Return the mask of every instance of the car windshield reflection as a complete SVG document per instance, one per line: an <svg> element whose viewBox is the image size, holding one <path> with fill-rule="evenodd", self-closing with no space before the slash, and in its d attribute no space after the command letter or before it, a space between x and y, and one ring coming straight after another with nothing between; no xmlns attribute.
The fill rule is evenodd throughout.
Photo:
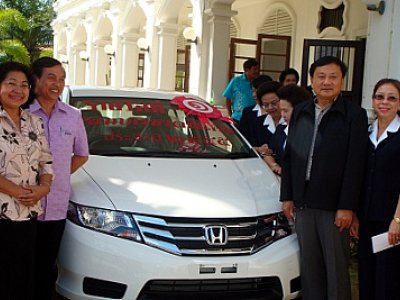
<svg viewBox="0 0 400 300"><path fill-rule="evenodd" d="M257 156L254 152L237 133L230 123L219 117L206 117L202 114L197 113L204 106L206 110L215 110L215 108L198 100L197 106L192 111L184 108L168 100L119 98L91 98L73 98L70 103L81 110L88 138L90 153L94 155L111 156L144 156L167 157L204 158L219 158L224 159L247 158Z"/></svg>

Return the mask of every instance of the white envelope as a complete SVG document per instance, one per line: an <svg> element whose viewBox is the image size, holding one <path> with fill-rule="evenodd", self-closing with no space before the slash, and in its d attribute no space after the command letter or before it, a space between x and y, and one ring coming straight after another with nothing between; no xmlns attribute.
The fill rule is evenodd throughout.
<svg viewBox="0 0 400 300"><path fill-rule="evenodd" d="M395 246L400 245L400 242L399 242L395 245L390 245L388 241L388 232L386 232L372 237L371 239L372 241L372 247L373 253L376 253Z"/></svg>

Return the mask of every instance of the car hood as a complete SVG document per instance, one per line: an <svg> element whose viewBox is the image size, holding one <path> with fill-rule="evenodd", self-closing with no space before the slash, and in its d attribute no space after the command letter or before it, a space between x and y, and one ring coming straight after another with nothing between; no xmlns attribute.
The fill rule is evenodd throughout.
<svg viewBox="0 0 400 300"><path fill-rule="evenodd" d="M112 157L91 156L87 164L72 176L72 191L71 200L76 203L89 206L153 215L183 217L221 218L256 216L279 211L280 207L279 199L279 181L260 158L235 159L237 160L166 158L152 158Z"/></svg>

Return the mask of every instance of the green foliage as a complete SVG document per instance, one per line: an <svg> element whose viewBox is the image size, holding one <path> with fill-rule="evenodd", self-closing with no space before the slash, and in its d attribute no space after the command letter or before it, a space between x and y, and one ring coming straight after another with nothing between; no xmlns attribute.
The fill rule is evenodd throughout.
<svg viewBox="0 0 400 300"><path fill-rule="evenodd" d="M32 61L41 56L41 51L48 48L52 45L53 33L51 26L51 22L55 17L55 13L52 6L54 0L0 0L0 41L8 40L19 41L19 45L25 47L28 53L29 60ZM0 59L5 56L10 59L9 52L5 53L4 52L0 45ZM13 55L12 58L16 59L17 55Z"/></svg>
<svg viewBox="0 0 400 300"><path fill-rule="evenodd" d="M53 49L51 48L45 48L47 49L43 49L40 53L39 57L53 57Z"/></svg>
<svg viewBox="0 0 400 300"><path fill-rule="evenodd" d="M21 42L17 40L13 40L9 39L10 40L1 40L0 43L0 62L9 61L11 60L26 64L30 64L30 58L29 53L22 43Z"/></svg>

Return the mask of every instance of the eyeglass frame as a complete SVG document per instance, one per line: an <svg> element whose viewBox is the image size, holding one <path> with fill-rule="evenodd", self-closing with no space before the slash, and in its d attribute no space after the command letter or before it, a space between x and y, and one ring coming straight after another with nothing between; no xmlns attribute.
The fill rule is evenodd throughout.
<svg viewBox="0 0 400 300"><path fill-rule="evenodd" d="M13 90L19 88L23 90L29 90L31 87L32 86L28 83L24 83L18 84L16 81L12 80L6 80L1 83L4 84L8 87Z"/></svg>
<svg viewBox="0 0 400 300"><path fill-rule="evenodd" d="M382 94L375 94L374 96L373 94L373 99L377 101L381 101L388 100L386 101L394 103L396 102L400 99L394 96L388 96L384 97L386 96Z"/></svg>
<svg viewBox="0 0 400 300"><path fill-rule="evenodd" d="M277 107L280 100L278 97L277 99L276 99L271 102L266 104L262 103L260 105L262 108L267 109L270 107L273 108Z"/></svg>

